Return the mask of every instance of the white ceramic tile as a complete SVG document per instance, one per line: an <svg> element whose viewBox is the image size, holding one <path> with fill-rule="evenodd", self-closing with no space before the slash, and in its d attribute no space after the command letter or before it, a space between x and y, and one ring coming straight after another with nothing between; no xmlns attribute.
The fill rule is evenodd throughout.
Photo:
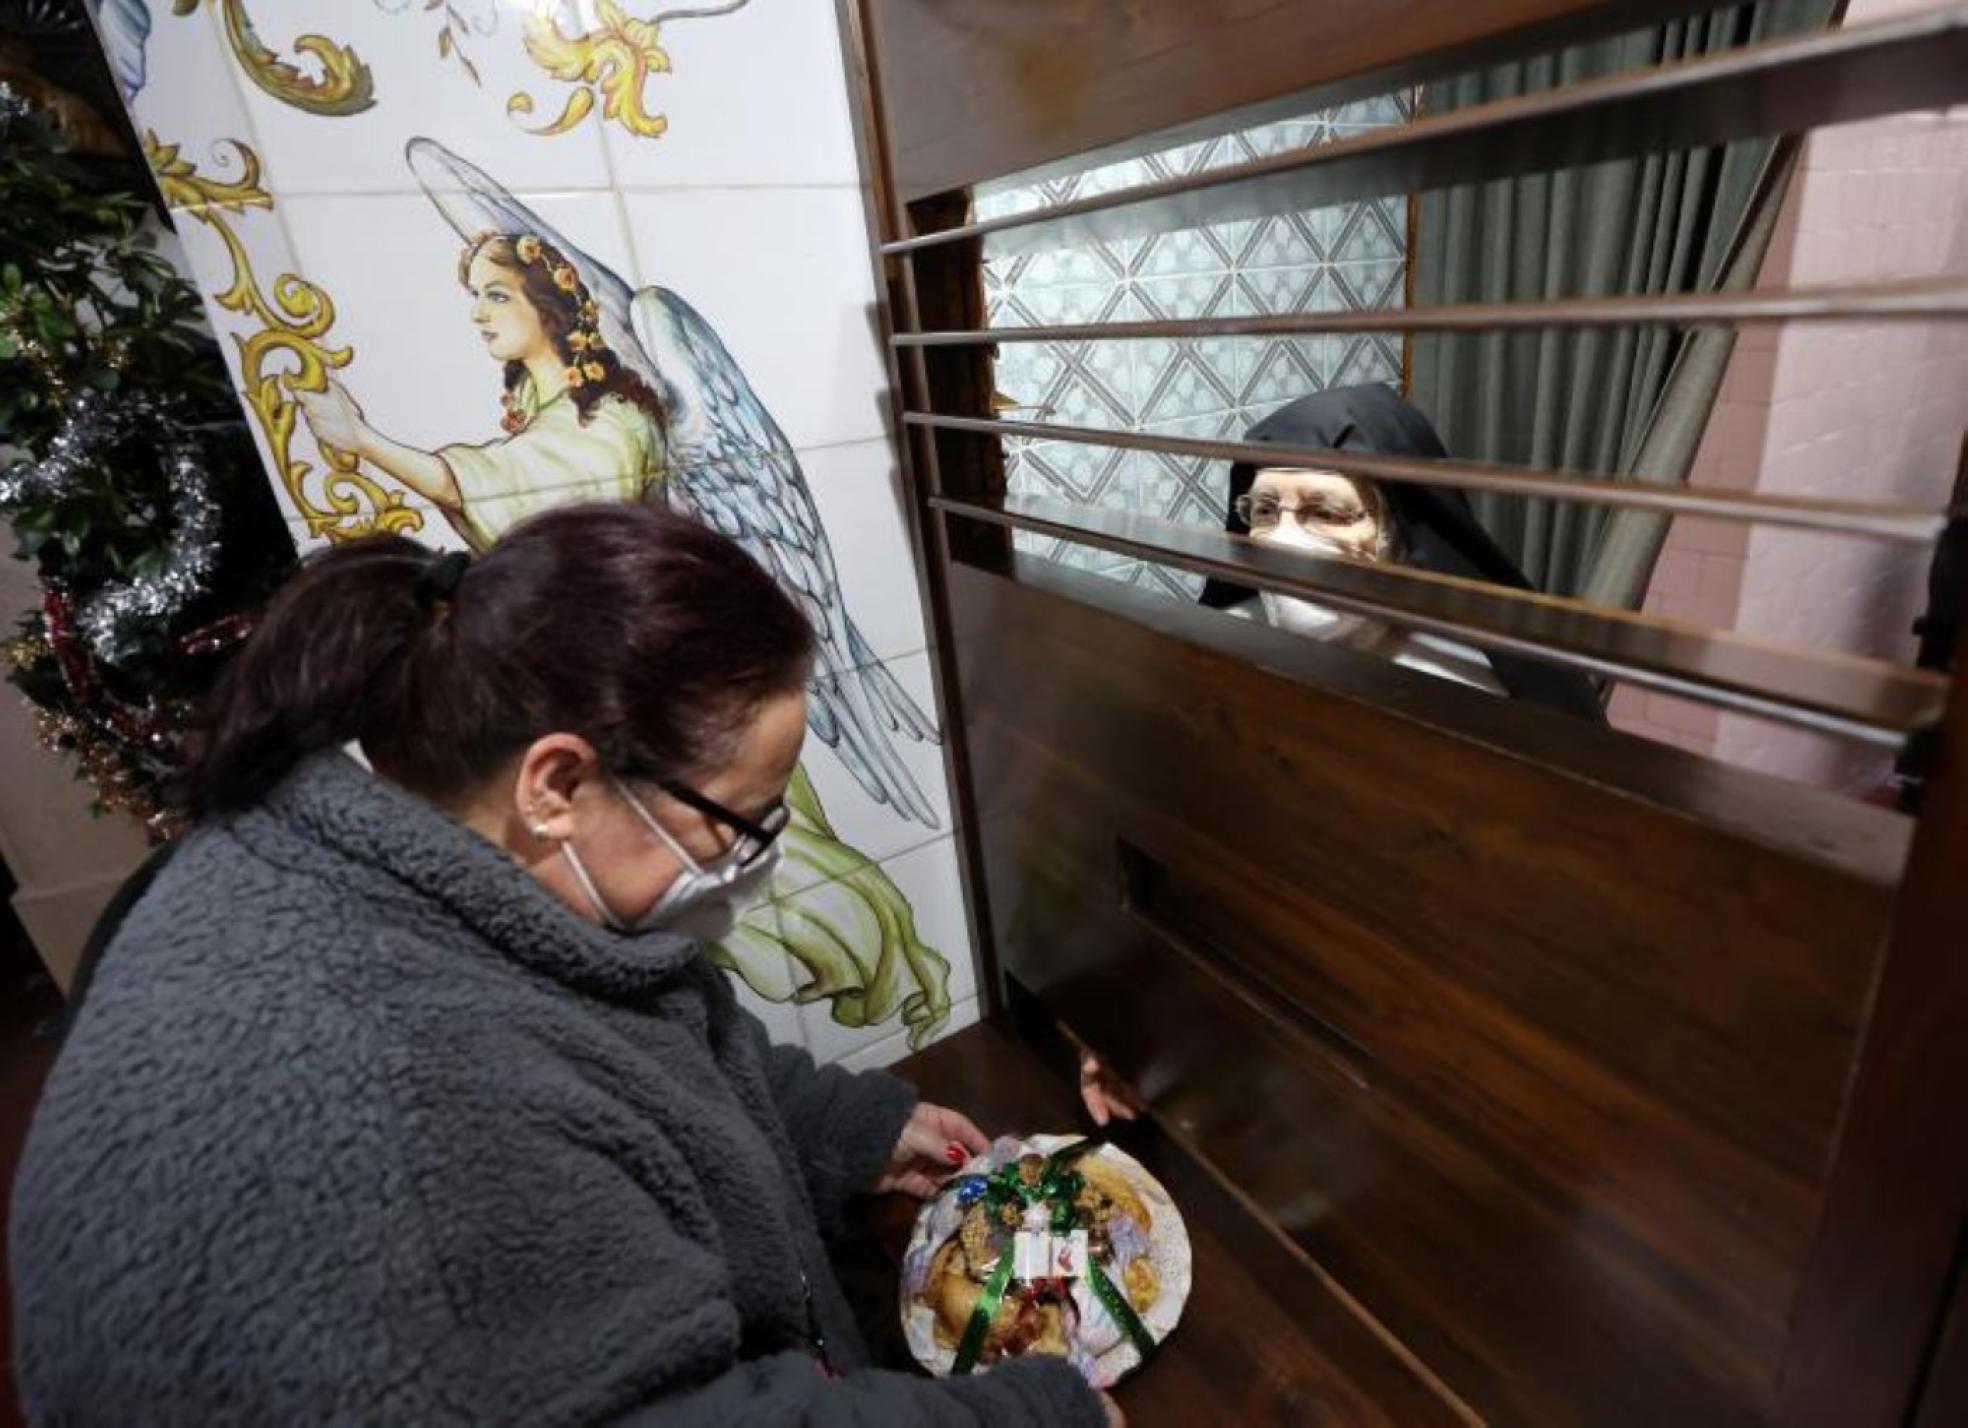
<svg viewBox="0 0 1968 1428"><path fill-rule="evenodd" d="M457 279L461 239L421 194L305 197L280 200L303 273L333 298L338 339L355 347L352 362L337 375L377 432L425 451L456 442L484 442L500 439L502 367L488 355L470 320L470 298ZM525 202L540 218L600 262L619 270L627 261L613 198L603 193L528 195Z"/></svg>
<svg viewBox="0 0 1968 1428"><path fill-rule="evenodd" d="M469 544L439 509L416 494L407 492L385 474L365 465L360 470L386 492L402 496L401 508L409 510L417 519L396 529L396 533L417 541L434 550L466 550ZM291 448L314 468L319 469L319 448L314 442L303 419L298 426ZM309 547L329 543L327 536L314 538L307 535L305 523L297 518L290 518L289 524L297 531L297 541Z"/></svg>
<svg viewBox="0 0 1968 1428"><path fill-rule="evenodd" d="M1244 380L1240 398L1243 405L1264 406L1294 399L1332 384L1332 364L1335 356L1330 338L1269 341L1263 345Z"/></svg>
<svg viewBox="0 0 1968 1428"><path fill-rule="evenodd" d="M658 35L671 67L645 85L648 108L666 119L665 132L654 138L637 135L617 124L604 129L616 182L625 187L793 185L856 185L859 181L834 5L822 0L751 0L735 13L669 22Z"/></svg>
<svg viewBox="0 0 1968 1428"><path fill-rule="evenodd" d="M1318 232L1305 213L1287 213L1263 220L1240 256L1240 266L1248 268L1302 267L1322 261L1325 256Z"/></svg>
<svg viewBox="0 0 1968 1428"><path fill-rule="evenodd" d="M881 1040L868 1044L839 1058L839 1064L845 1069L856 1072L889 1067L912 1053L906 1032L886 1036Z"/></svg>
<svg viewBox="0 0 1968 1428"><path fill-rule="evenodd" d="M901 816L891 807L874 801L841 758L815 736L810 736L804 762L837 835L850 846L877 862L919 845L950 829L949 801L940 744L882 730L899 761L929 805L935 826ZM920 652L886 661L884 666L925 716L933 722L935 711L928 654ZM863 680L863 671L855 670L839 677L839 682Z"/></svg>
<svg viewBox="0 0 1968 1428"><path fill-rule="evenodd" d="M1318 118L1306 117L1276 122L1246 131L1243 136L1254 152L1261 156L1309 147L1327 141L1329 124Z"/></svg>
<svg viewBox="0 0 1968 1428"><path fill-rule="evenodd" d="M742 977L728 972L739 1002L763 1022L770 1038L774 1043L805 1046L804 1028L797 1009L788 998L773 1000L761 995Z"/></svg>
<svg viewBox="0 0 1968 1428"><path fill-rule="evenodd" d="M976 995L976 974L964 917L952 841L947 840L882 866L911 905L919 939L949 963L946 987L952 1007ZM898 1014L873 1026L851 1027L837 1022L827 1001L811 1001L798 1007L808 1044L822 1060L835 1060L906 1030Z"/></svg>
<svg viewBox="0 0 1968 1428"><path fill-rule="evenodd" d="M1129 254L1132 261L1118 259L1112 242L1086 243L1022 254L1008 263L1007 280L1009 286L1025 288L1070 286L1089 284L1110 284L1127 276L1133 266L1147 266L1139 255L1158 241L1151 237ZM1192 230L1179 235L1185 238L1191 236Z"/></svg>
<svg viewBox="0 0 1968 1428"><path fill-rule="evenodd" d="M786 932L779 905L769 897L744 911L738 929L717 948L717 961L761 1001L775 1005L789 1005L812 979L811 973L785 950Z"/></svg>
<svg viewBox="0 0 1968 1428"><path fill-rule="evenodd" d="M1015 494L1048 497L1079 505L1094 505L1105 509L1136 510L1134 493L1138 488L1142 463L1152 459L1148 454L1072 443L1034 443L1008 473L1009 489ZM1055 550L1061 543L1040 538L1040 548Z"/></svg>
<svg viewBox="0 0 1968 1428"><path fill-rule="evenodd" d="M842 1057L839 1064L850 1071L889 1068L913 1053L906 1033L899 1033L865 1046ZM932 1044L976 1024L980 1018L980 999L973 996L953 1004L949 1020L924 1046Z"/></svg>
<svg viewBox="0 0 1968 1428"><path fill-rule="evenodd" d="M1065 344L1043 342L1001 343L993 358L994 385L997 391L1024 404L1016 418L1021 420L1037 419L1045 415L1054 388L1070 370L1062 351ZM1125 350L1128 344L1108 344Z"/></svg>
<svg viewBox="0 0 1968 1428"><path fill-rule="evenodd" d="M1262 310L1276 303L1275 311L1305 313L1344 310L1346 303L1332 279L1332 268L1323 266L1283 270L1270 276L1275 280L1272 285L1250 288L1254 305ZM1240 281L1265 278L1266 274L1256 272L1243 275Z"/></svg>
<svg viewBox="0 0 1968 1428"><path fill-rule="evenodd" d="M982 1019L983 1003L981 995L970 997L953 1004L950 1018L925 1046L929 1045L976 1025Z"/></svg>
<svg viewBox="0 0 1968 1428"><path fill-rule="evenodd" d="M476 539L488 533L495 541L526 520L560 506L591 501L609 501L627 499L620 490L596 483L582 481L541 487L520 498L484 500L470 507L467 529Z"/></svg>
<svg viewBox="0 0 1968 1428"><path fill-rule="evenodd" d="M886 374L874 324L874 290L860 197L849 188L628 193L622 200L643 283L671 289L691 304L715 330L796 450L875 437L886 431Z"/></svg>
<svg viewBox="0 0 1968 1428"><path fill-rule="evenodd" d="M149 33L137 47L126 41L135 32L119 26L112 69L141 66L142 84L126 101L140 138L149 129L164 143L179 145L183 155L204 170L225 167L227 177L237 177L234 154L222 141L229 139L257 145L245 106L231 75L231 57L211 5L184 16L170 14L169 0L149 0Z"/></svg>
<svg viewBox="0 0 1968 1428"><path fill-rule="evenodd" d="M840 1058L839 1064L851 1071L890 1068L915 1052L905 1032L886 1037ZM948 1021L924 1043L924 1048L977 1024L981 1017L981 1002L977 996L953 1004Z"/></svg>
<svg viewBox="0 0 1968 1428"><path fill-rule="evenodd" d="M801 452L799 460L833 553L841 590L849 613L876 657L889 659L923 648L927 643L898 467L890 444L884 439Z"/></svg>
<svg viewBox="0 0 1968 1428"><path fill-rule="evenodd" d="M1369 382L1398 382L1400 374L1399 341L1374 335L1327 339L1338 353L1328 383L1334 386L1354 385Z"/></svg>
<svg viewBox="0 0 1968 1428"><path fill-rule="evenodd" d="M920 940L939 953L949 964L947 988L952 1007L977 993L975 965L968 938L953 840L947 839L884 864L884 869L911 904ZM870 1027L847 1027L834 1020L825 1002L812 1002L799 1007L809 1045L822 1060L836 1060L897 1034L902 1028L899 1020Z"/></svg>
<svg viewBox="0 0 1968 1428"><path fill-rule="evenodd" d="M416 541L432 550L469 550L469 544L440 512L419 502L411 507L419 522L416 526L399 528L395 533ZM286 524L298 551L306 553L333 543L327 535L314 535L306 522L290 517Z"/></svg>
<svg viewBox="0 0 1968 1428"><path fill-rule="evenodd" d="M979 985L970 945L955 838L947 837L889 860L883 866L891 878L910 900L922 938L951 961L949 992L952 1003L977 995Z"/></svg>
<svg viewBox="0 0 1968 1428"><path fill-rule="evenodd" d="M273 307L277 283L298 266L276 214L262 208L239 212L203 207L177 210L172 217L186 261L202 296L236 393L244 393L247 383L239 340L262 330L263 324L250 313L221 308L215 299L238 282L234 261L215 224L224 224L237 238L251 267L251 279L264 302ZM282 482L275 478L276 462L267 434L242 398L241 407L284 518L296 522L301 515ZM290 456L305 460L318 471L322 468L318 451L304 431L291 440ZM292 363L278 356L268 358L265 371L291 370ZM339 336L333 327L319 341L332 347Z"/></svg>
<svg viewBox="0 0 1968 1428"><path fill-rule="evenodd" d="M448 56L438 50L448 7L428 8L419 0L382 0L324 5L317 0L252 0L252 21L261 40L309 74L320 73L316 59L295 53L296 39L312 33L351 50L370 71L374 103L359 113L324 115L297 108L247 81L242 88L256 130L266 145L274 190L283 194L417 192L421 186L405 162L404 146L411 137L432 137L513 191L606 188L609 178L599 130L601 108L563 134L542 137L522 126L543 127L559 113L573 87L550 78L528 54L524 26L536 11L532 0L449 0L468 25ZM513 95L530 94L536 106L530 117L508 113ZM569 9L562 32L575 33L579 18ZM460 54L478 71L476 81L467 71Z"/></svg>
<svg viewBox="0 0 1968 1428"><path fill-rule="evenodd" d="M1008 294L993 322L999 326L1071 325L1124 320L1131 314L1123 310L1126 290L1117 283L1079 283L1054 286L1040 283L1016 286Z"/></svg>
<svg viewBox="0 0 1968 1428"><path fill-rule="evenodd" d="M1332 265L1327 270L1328 279L1337 296L1334 308L1378 309L1402 307L1406 273L1404 260L1394 259Z"/></svg>
<svg viewBox="0 0 1968 1428"><path fill-rule="evenodd" d="M983 1010L981 993L953 1004L950 1020L938 1035L937 1040L976 1025L982 1018Z"/></svg>
<svg viewBox="0 0 1968 1428"><path fill-rule="evenodd" d="M907 1035L899 1013L875 1025L855 1027L841 1024L833 1019L830 1003L823 999L799 1004L796 1009L802 1023L807 1045L818 1062L837 1062L853 1053L893 1037Z"/></svg>

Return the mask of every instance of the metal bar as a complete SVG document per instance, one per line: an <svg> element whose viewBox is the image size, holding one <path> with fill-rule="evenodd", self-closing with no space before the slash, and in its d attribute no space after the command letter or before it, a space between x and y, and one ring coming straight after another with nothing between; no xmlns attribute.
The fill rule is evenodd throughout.
<svg viewBox="0 0 1968 1428"><path fill-rule="evenodd" d="M1449 111L1357 137L920 235L883 245L888 256L991 235L994 252L1016 253L1093 240L1109 240L1318 207L1363 198L1509 177L1660 150L1682 149L1949 104L1968 97L1968 4L1955 3L1868 24L1772 41L1719 55L1590 80L1555 90Z"/></svg>
<svg viewBox="0 0 1968 1428"><path fill-rule="evenodd" d="M898 347L994 346L1005 343L1109 341L1399 332L1473 332L1512 329L1570 329L1644 325L1713 326L1812 322L1953 320L1968 318L1968 275L1869 285L1784 289L1734 294L1689 294L1591 297L1518 303L1469 303L1405 308L895 333L890 340Z"/></svg>
<svg viewBox="0 0 1968 1428"><path fill-rule="evenodd" d="M942 513L1059 539L1316 602L1485 648L1525 655L1729 709L1887 747L1940 718L1948 682L1936 674L1873 660L1769 644L1735 634L1397 566L1368 564L1282 551L1224 532L1038 498L1016 497L987 504L934 497L929 504Z"/></svg>
<svg viewBox="0 0 1968 1428"><path fill-rule="evenodd" d="M1926 542L1938 537L1950 513L1867 503L1815 499L1663 485L1628 479L1480 464L1414 459L1282 444L1188 438L1127 431L952 416L909 411L903 419L912 426L1035 441L1056 441L1268 466L1305 466L1373 480L1450 487L1783 526L1894 541Z"/></svg>

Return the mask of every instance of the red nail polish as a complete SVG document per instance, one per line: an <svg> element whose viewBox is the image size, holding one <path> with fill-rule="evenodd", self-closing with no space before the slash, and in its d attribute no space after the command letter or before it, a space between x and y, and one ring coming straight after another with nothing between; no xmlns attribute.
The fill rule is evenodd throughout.
<svg viewBox="0 0 1968 1428"><path fill-rule="evenodd" d="M946 1145L945 1153L945 1159L954 1166L961 1166L969 1158L962 1144L951 1142Z"/></svg>

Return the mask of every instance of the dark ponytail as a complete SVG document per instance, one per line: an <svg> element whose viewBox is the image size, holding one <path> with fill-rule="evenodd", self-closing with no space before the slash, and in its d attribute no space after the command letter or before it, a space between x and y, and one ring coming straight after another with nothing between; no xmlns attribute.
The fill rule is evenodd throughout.
<svg viewBox="0 0 1968 1428"><path fill-rule="evenodd" d="M813 636L798 608L742 549L704 527L651 506L609 503L565 506L524 522L476 562L438 554L405 537L378 536L338 546L309 559L274 601L214 692L201 721L183 792L193 813L202 816L251 806L308 755L358 739L379 771L433 798L465 793L540 735L561 730L586 737L613 771L626 777L695 778L727 756L760 702L800 687L810 669Z"/></svg>

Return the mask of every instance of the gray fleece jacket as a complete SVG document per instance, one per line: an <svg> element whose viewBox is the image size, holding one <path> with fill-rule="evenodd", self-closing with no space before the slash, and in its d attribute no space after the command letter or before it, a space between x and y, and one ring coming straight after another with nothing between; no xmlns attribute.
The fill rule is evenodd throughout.
<svg viewBox="0 0 1968 1428"><path fill-rule="evenodd" d="M111 944L40 1105L15 1190L11 1231L19 1382L30 1418L41 1424L1033 1424L1099 1428L1099 1402L1063 1362L1022 1362L950 1382L872 1370L822 1246L821 1228L878 1171L910 1110L914 1092L891 1075L816 1068L804 1051L774 1045L695 946L663 937L624 938L579 920L486 840L336 754L312 759L255 810L198 831L160 873ZM813 1355L817 1333L841 1379L824 1376Z"/></svg>

